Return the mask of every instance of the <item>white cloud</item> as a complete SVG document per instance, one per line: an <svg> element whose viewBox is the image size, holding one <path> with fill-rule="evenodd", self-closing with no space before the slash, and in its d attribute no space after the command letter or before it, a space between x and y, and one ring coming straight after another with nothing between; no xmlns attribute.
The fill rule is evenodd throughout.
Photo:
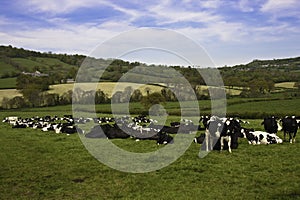
<svg viewBox="0 0 300 200"><path fill-rule="evenodd" d="M97 26L86 24L77 25L65 22L59 19L54 19L62 22L59 27L48 28L46 27L42 28L34 29L7 31L0 31L1 39L1 44L9 44L14 45L18 47L31 48L29 49L40 50L47 49L55 52L72 53L82 53L86 54L102 42L116 35L120 34L121 32L129 30L133 28L124 21L120 22L117 21L113 22L114 21L107 22Z"/></svg>
<svg viewBox="0 0 300 200"><path fill-rule="evenodd" d="M46 1L34 0L30 0L28 1L22 1L21 3L30 9L30 11L41 13L49 13L53 14L64 13L68 13L73 11L79 8L87 8L107 3L105 2L107 1L97 0L87 0L83 1L79 0L56 0Z"/></svg>
<svg viewBox="0 0 300 200"><path fill-rule="evenodd" d="M218 9L216 8L218 8L223 4L221 0L203 0L199 2L200 6L204 8Z"/></svg>
<svg viewBox="0 0 300 200"><path fill-rule="evenodd" d="M240 0L238 4L239 7L241 11L246 12L253 12L254 10L254 9L251 4L252 3L248 1L250 0Z"/></svg>
<svg viewBox="0 0 300 200"><path fill-rule="evenodd" d="M108 0L84 0L86 1L78 0L56 0L46 1L34 0L30 0L28 1L22 1L21 4L25 6L30 12L41 13L46 13L51 16L54 16L60 14L71 13L77 10L77 9L86 8L93 8L97 7L106 6L123 13L129 17L128 20L134 20L137 16L141 15L141 12L137 10L127 8L123 8L123 7Z"/></svg>
<svg viewBox="0 0 300 200"><path fill-rule="evenodd" d="M219 16L208 11L192 11L187 9L182 6L176 6L172 5L169 1L164 1L164 3L155 5L156 6L151 6L149 9L149 15L157 19L157 24L160 25L165 25L173 23L182 22L187 22L185 23L193 22L206 23L210 23L215 22L221 20L220 16Z"/></svg>
<svg viewBox="0 0 300 200"><path fill-rule="evenodd" d="M261 10L261 11L266 12L276 12L287 9L292 8L299 9L300 4L299 0L269 0L264 4L262 5Z"/></svg>

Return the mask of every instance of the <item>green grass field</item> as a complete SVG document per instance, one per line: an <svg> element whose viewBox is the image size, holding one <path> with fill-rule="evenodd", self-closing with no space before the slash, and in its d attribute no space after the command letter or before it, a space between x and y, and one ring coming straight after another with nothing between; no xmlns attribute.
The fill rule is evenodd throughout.
<svg viewBox="0 0 300 200"><path fill-rule="evenodd" d="M299 160L300 152L300 143L291 144L287 143L264 146L250 146L244 138L239 140L239 147L230 154L226 151L221 153L215 150L202 159L198 157L200 145L192 143L186 152L180 158L170 165L154 172L134 174L117 171L101 163L89 154L83 145L78 135L72 135L56 134L52 132L45 133L38 130L28 129L13 129L7 124L0 122L0 190L1 188L0 199L300 199L300 164ZM29 117L36 116L71 114L71 106L61 106L44 108L1 111L0 118L11 116ZM118 139L113 142L121 148L135 152L155 151L163 146L158 146L152 141L144 141L136 142L131 139ZM250 119L250 125L245 125L262 131L261 119ZM171 115L167 122L168 123L174 119ZM279 132L278 136L283 137L282 132Z"/></svg>
<svg viewBox="0 0 300 200"><path fill-rule="evenodd" d="M10 65L6 63L0 58L0 76L7 74L9 74L13 73L17 71L15 68Z"/></svg>
<svg viewBox="0 0 300 200"><path fill-rule="evenodd" d="M1 89L11 89L16 88L16 78L2 78L4 79L0 79L0 91L1 93Z"/></svg>

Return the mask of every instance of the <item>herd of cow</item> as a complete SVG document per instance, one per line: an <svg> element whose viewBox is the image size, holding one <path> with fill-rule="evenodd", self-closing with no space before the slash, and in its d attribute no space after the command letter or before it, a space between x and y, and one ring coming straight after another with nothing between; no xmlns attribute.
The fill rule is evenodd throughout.
<svg viewBox="0 0 300 200"><path fill-rule="evenodd" d="M282 130L284 134L284 140L286 140L286 135L289 134L289 143L295 142L296 133L300 125L300 120L294 116L287 116L279 120L273 116L264 118L262 124L265 131L255 131L254 129L244 128L241 124L250 122L240 120L235 118L231 118L212 116L201 116L199 123L195 124L190 120L184 119L179 122L171 122L170 126L162 125L158 125L156 121L143 116L132 117L126 116L118 118L103 117L101 118L75 118L71 115L66 115L63 117L51 116L27 118L23 119L18 117L6 117L3 121L12 125L12 128L25 128L30 127L34 129L41 129L41 131L53 131L57 133L73 134L78 132L88 138L105 138L109 139L120 138L133 138L137 141L142 140L154 140L159 144L166 144L174 142L172 134L188 134L203 130L204 132L194 139L194 142L202 144L201 148L206 151L215 150L223 150L227 149L231 153L232 149L238 149L238 138L246 138L250 144L272 144L281 143L284 141L276 135L278 131ZM93 127L90 131L85 131L79 127L80 124L93 123Z"/></svg>

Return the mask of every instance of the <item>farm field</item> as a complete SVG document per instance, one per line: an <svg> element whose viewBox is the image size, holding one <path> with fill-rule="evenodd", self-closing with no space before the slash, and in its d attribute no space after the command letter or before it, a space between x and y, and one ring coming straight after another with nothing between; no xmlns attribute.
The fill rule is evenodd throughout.
<svg viewBox="0 0 300 200"><path fill-rule="evenodd" d="M118 199L259 199L300 199L300 164L299 160L300 152L300 143L291 144L287 143L255 146L249 145L245 139L239 139L239 147L230 154L226 151L222 152L214 151L202 159L198 157L200 145L192 143L184 155L170 165L154 172L135 174L121 172L110 168L98 161L88 153L77 134L72 135L58 134L51 132L44 133L39 130L27 129L13 129L7 124L1 122L0 127L0 186L1 190L0 199ZM30 117L34 116L57 115L71 114L71 106L60 106L44 108L1 111L0 118L11 116ZM117 139L112 142L121 148L135 152L145 152L154 151L164 146L158 146L152 141L144 141L136 142L131 139ZM249 119L250 124L244 126L262 130L263 128L260 124L263 119ZM168 123L178 117L172 115L167 122ZM278 135L283 139L283 134L279 131Z"/></svg>
<svg viewBox="0 0 300 200"><path fill-rule="evenodd" d="M161 86L149 85L125 82L119 83L119 84L115 82L101 82L97 84L97 90L100 89L111 98L112 94L118 91L124 91L125 88L130 86L134 89L138 89L143 93L141 94L146 95L146 88L149 88L151 92L160 92L162 88ZM74 86L74 84L60 84L58 85L54 85L50 86L50 88L49 93L53 93L62 94L70 90L73 90ZM84 90L92 90L94 86L94 83L76 83L76 88L80 88Z"/></svg>
<svg viewBox="0 0 300 200"><path fill-rule="evenodd" d="M1 90L0 91L0 103L1 103L4 97L11 98L17 96L22 96L22 94L18 91L14 89L3 89Z"/></svg>
<svg viewBox="0 0 300 200"><path fill-rule="evenodd" d="M296 88L294 87L295 83L296 82L284 82L280 83L276 83L275 86L276 87L286 88L291 89Z"/></svg>
<svg viewBox="0 0 300 200"><path fill-rule="evenodd" d="M155 85L148 85L135 83L123 82L119 83L115 82L102 82L98 83L96 89L100 89L106 94L111 97L113 93L119 91L123 91L126 87L130 86L134 89L139 89L143 95L146 95L146 88L151 90L149 92L160 92L163 86ZM7 78L3 79L0 79L0 104L4 96L10 98L12 98L19 95L19 94L15 88L16 78ZM56 93L60 95L70 90L73 90L74 84L69 82L68 84L64 84L50 85L48 93ZM272 94L272 97L281 97L284 95L281 93L288 89L294 89L294 82L285 82L281 83L275 84L277 93ZM240 95L242 88L235 87L233 89L226 86L225 89L227 95L236 96ZM77 83L76 86L81 88L85 90L92 90L95 84L92 83ZM206 86L198 86L199 90L203 91L206 95L208 87ZM10 92L4 95L8 90L5 90L10 88Z"/></svg>
<svg viewBox="0 0 300 200"><path fill-rule="evenodd" d="M0 79L0 92L1 90L2 89L9 89L16 88L16 78L3 78L5 79Z"/></svg>

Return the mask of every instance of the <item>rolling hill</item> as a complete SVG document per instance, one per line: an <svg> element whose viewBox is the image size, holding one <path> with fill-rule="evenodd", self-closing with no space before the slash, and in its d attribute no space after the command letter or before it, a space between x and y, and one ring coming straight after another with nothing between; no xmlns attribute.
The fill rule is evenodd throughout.
<svg viewBox="0 0 300 200"><path fill-rule="evenodd" d="M60 84L62 80L75 79L78 70L86 56L82 55L77 55L57 54L50 52L43 53L10 46L0 46L0 76L1 84L0 88L15 88L14 85L15 78L22 72L32 72L39 71L43 73L48 74L52 84ZM143 79L147 76L162 78L169 73L168 68L173 68L185 77L191 85L205 85L204 80L194 67L170 66L160 65L154 66L136 62L131 62L120 60L91 59L90 67L84 76L82 82L90 80L99 81L98 73L102 72L101 81L114 82L118 81L124 74L128 75L128 80L137 83L144 83ZM254 60L247 64L228 67L222 67L218 68L226 86L250 87L252 80L261 80L274 83L289 82L298 82L300 79L300 57L294 58L279 59L267 60ZM146 69L132 71L134 68L141 65L153 70L150 76ZM172 79L176 81L177 78ZM100 67L96 68L95 65Z"/></svg>

